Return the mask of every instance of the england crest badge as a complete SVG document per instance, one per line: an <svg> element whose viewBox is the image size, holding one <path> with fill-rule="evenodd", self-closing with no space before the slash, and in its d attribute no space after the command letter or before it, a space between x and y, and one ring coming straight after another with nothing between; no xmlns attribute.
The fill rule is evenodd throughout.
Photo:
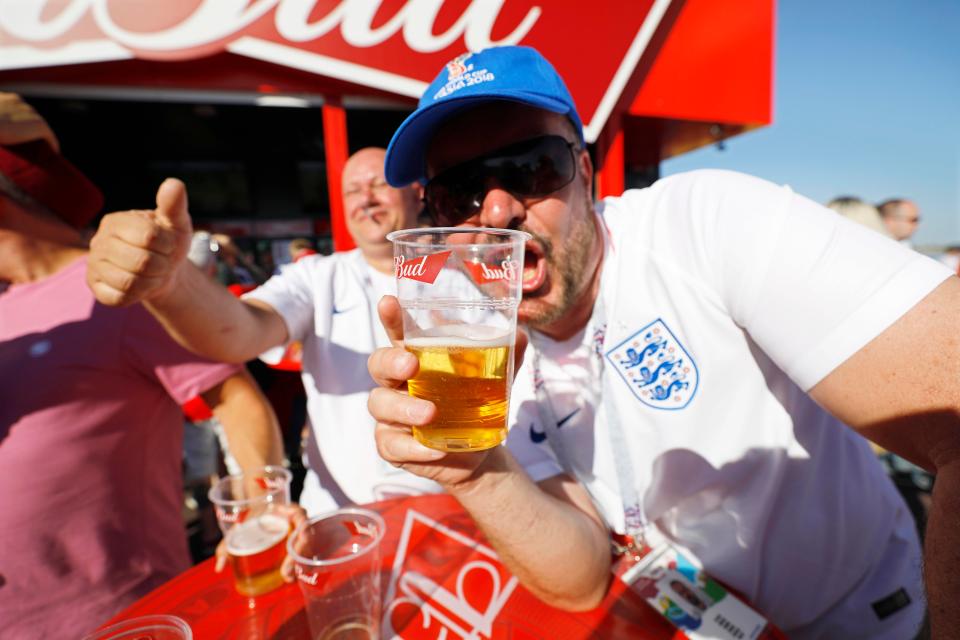
<svg viewBox="0 0 960 640"><path fill-rule="evenodd" d="M608 362L641 402L655 409L668 410L681 410L689 405L696 393L699 381L699 373L694 359L662 319L658 318L635 333L608 351L605 356Z"/></svg>

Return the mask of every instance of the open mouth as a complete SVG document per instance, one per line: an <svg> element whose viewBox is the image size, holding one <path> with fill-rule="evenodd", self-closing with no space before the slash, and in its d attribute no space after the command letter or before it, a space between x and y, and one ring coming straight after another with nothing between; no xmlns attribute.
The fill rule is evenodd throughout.
<svg viewBox="0 0 960 640"><path fill-rule="evenodd" d="M524 255L522 278L522 290L524 294L535 292L543 286L547 278L546 261L545 256L541 247L535 241L527 243Z"/></svg>

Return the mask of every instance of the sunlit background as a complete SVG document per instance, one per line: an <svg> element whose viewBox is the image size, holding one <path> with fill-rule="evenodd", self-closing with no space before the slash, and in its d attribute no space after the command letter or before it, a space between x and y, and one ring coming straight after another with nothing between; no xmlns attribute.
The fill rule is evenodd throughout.
<svg viewBox="0 0 960 640"><path fill-rule="evenodd" d="M725 150L709 147L663 162L663 175L705 167L735 169L791 186L797 191L823 203L838 195L854 195L874 203L893 197L913 198L921 209L921 222L913 242L932 251L947 244L960 244L960 0L781 0L777 5L774 124L727 141Z"/></svg>

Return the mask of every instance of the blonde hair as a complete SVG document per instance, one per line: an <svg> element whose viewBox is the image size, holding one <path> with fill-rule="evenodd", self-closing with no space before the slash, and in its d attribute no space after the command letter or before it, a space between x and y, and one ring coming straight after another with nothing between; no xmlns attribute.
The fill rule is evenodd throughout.
<svg viewBox="0 0 960 640"><path fill-rule="evenodd" d="M832 199L826 206L846 218L881 234L890 238L890 233L877 208L859 198L850 196L843 196Z"/></svg>

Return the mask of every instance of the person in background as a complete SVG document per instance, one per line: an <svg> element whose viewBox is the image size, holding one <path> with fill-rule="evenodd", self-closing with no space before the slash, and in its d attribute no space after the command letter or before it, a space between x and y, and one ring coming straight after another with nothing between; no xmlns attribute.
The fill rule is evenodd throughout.
<svg viewBox="0 0 960 640"><path fill-rule="evenodd" d="M248 259L230 236L222 233L216 233L210 235L210 245L216 255L217 280L229 288L234 287L234 291L246 292L263 283L268 277L260 267L255 264L253 260Z"/></svg>
<svg viewBox="0 0 960 640"><path fill-rule="evenodd" d="M877 208L857 197L851 196L840 196L828 202L826 206L846 218L881 234L890 238L890 233Z"/></svg>
<svg viewBox="0 0 960 640"><path fill-rule="evenodd" d="M161 186L161 194L179 203L164 219L149 220L121 213L104 217L93 243L94 256L88 267L88 282L100 301L110 305L127 305L141 300L183 346L218 360L242 362L260 355L267 362L279 360L286 346L295 341L302 343L302 377L308 400L309 438L306 445L308 468L300 503L311 515L343 504L368 502L394 495L439 490L436 484L388 464L377 455L373 436L374 422L366 411L367 395L374 384L367 371L366 360L376 348L389 344L375 309L382 295L395 293L392 244L385 237L391 231L415 226L422 192L416 183L392 188L383 177L384 148L365 148L351 155L343 169L342 186L347 227L357 246L354 251L304 257L240 300L232 299L183 258L192 227L182 183L170 179ZM159 247L165 257L155 268L138 272L131 259L156 254L156 241L171 244ZM130 287L119 291L113 278L120 272L131 273Z"/></svg>
<svg viewBox="0 0 960 640"><path fill-rule="evenodd" d="M275 262L272 247L272 241L266 240L261 240L256 243L256 263L264 274L271 275L275 275L278 271L278 267Z"/></svg>
<svg viewBox="0 0 960 640"><path fill-rule="evenodd" d="M707 572L741 593L791 638L913 638L925 617L920 547L911 516L861 435L938 474L927 532L924 569L934 637L954 637L960 625L960 529L956 515L960 492L960 280L941 264L839 217L791 190L739 173L706 170L680 174L593 204L593 167L573 100L549 62L528 47L498 47L457 56L425 90L417 109L401 124L388 147L385 174L391 185L423 180L426 207L437 226L510 228L530 232L523 264L519 319L529 327L530 347L512 388L508 446L454 455L426 448L413 438L410 425L431 425L444 409L407 393L406 383L419 372L417 357L403 349L402 311L394 297L380 302L380 314L396 346L371 355L370 372L382 386L369 394L379 452L392 463L436 481L465 507L519 582L550 605L584 611L600 604L611 584L611 543L661 539L699 558Z"/></svg>
<svg viewBox="0 0 960 640"><path fill-rule="evenodd" d="M908 247L913 248L911 239L918 227L920 220L919 207L911 200L900 198L893 198L880 203L877 207L891 237Z"/></svg>
<svg viewBox="0 0 960 640"><path fill-rule="evenodd" d="M46 122L17 95L0 93L0 281L8 286L0 295L0 538L0 636L6 638L74 638L88 633L138 598L190 566L183 520L181 403L200 394L227 429L233 451L244 466L280 463L279 433L272 412L254 384L238 366L200 358L177 344L140 304L117 310L98 304L84 282L89 255L80 230L96 216L103 202L99 190L57 151L59 147ZM141 211L130 214L145 218L152 214Z"/></svg>
<svg viewBox="0 0 960 640"><path fill-rule="evenodd" d="M304 238L294 238L289 244L288 249L292 262L296 262L303 258L311 255L315 255L318 253L315 249L312 242L308 239Z"/></svg>

